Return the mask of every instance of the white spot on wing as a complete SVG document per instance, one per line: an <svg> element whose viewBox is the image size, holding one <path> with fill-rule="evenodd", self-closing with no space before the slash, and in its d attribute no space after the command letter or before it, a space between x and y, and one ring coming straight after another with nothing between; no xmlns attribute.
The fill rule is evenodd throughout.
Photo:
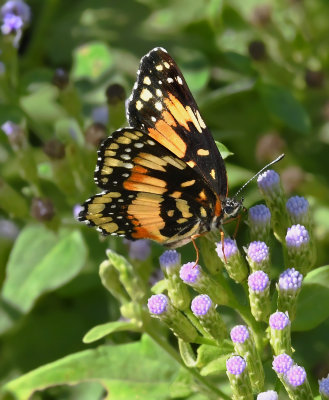
<svg viewBox="0 0 329 400"><path fill-rule="evenodd" d="M178 77L176 78L178 83L181 85L183 85L183 81L180 76L176 76Z"/></svg>
<svg viewBox="0 0 329 400"><path fill-rule="evenodd" d="M137 148L141 148L145 145L143 143L137 142L138 143L134 143L134 146Z"/></svg>
<svg viewBox="0 0 329 400"><path fill-rule="evenodd" d="M162 97L163 94L161 90L160 89L156 89L156 95L160 97Z"/></svg>
<svg viewBox="0 0 329 400"><path fill-rule="evenodd" d="M163 107L161 103L162 102L156 102L155 104L155 108L160 111L162 111Z"/></svg>

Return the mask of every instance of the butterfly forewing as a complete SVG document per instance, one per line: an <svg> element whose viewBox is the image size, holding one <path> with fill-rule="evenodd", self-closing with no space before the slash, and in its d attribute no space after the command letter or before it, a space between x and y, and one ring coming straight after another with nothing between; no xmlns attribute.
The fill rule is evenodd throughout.
<svg viewBox="0 0 329 400"><path fill-rule="evenodd" d="M224 162L217 148L210 132L207 128L200 114L199 110L182 74L174 61L163 48L155 48L142 58L136 83L129 101L128 110L128 119L131 126L137 127L147 132L154 139L172 152L179 158L183 160L200 175L214 192L221 196L227 196L227 180Z"/></svg>
<svg viewBox="0 0 329 400"><path fill-rule="evenodd" d="M171 247L175 247L190 241L191 236L210 229L208 225L214 213L220 212L216 196L211 189L206 186L195 169L191 168L168 149L153 140L148 134L133 128L125 128L115 132L100 146L98 161L95 173L95 182L105 191L86 201L80 214L79 219L99 228L102 233L121 235L131 239L149 238Z"/></svg>

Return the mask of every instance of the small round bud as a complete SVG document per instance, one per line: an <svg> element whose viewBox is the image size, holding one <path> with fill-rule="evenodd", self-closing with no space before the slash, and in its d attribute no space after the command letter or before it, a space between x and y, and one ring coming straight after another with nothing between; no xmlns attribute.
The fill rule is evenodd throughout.
<svg viewBox="0 0 329 400"><path fill-rule="evenodd" d="M273 170L272 171L271 169L264 172L258 177L257 182L260 189L266 193L275 190L279 189L280 179L279 175Z"/></svg>
<svg viewBox="0 0 329 400"><path fill-rule="evenodd" d="M303 245L308 243L310 239L308 232L304 226L299 224L295 225L294 225L289 228L288 228L286 236L286 243L288 247L298 248L299 247Z"/></svg>
<svg viewBox="0 0 329 400"><path fill-rule="evenodd" d="M280 374L284 374L292 367L293 363L293 359L287 354L284 353L274 357L272 364L272 367L275 372Z"/></svg>
<svg viewBox="0 0 329 400"><path fill-rule="evenodd" d="M304 368L300 366L296 365L293 365L286 373L285 377L287 382L288 383L292 386L296 387L301 385L305 382L306 378L306 373Z"/></svg>
<svg viewBox="0 0 329 400"><path fill-rule="evenodd" d="M187 263L182 265L181 269L180 270L180 278L186 283L191 284L196 283L199 278L200 278L201 272L200 266L195 264L194 262L189 262Z"/></svg>
<svg viewBox="0 0 329 400"><path fill-rule="evenodd" d="M152 314L159 315L163 313L167 310L168 302L168 298L166 295L162 294L158 294L156 295L152 295L148 300L148 308L150 313Z"/></svg>
<svg viewBox="0 0 329 400"><path fill-rule="evenodd" d="M1 128L7 136L10 143L14 150L18 150L22 148L26 145L26 141L27 142L25 133L21 126L11 121L6 121L6 122L2 124Z"/></svg>
<svg viewBox="0 0 329 400"><path fill-rule="evenodd" d="M227 372L233 375L238 375L242 374L246 367L246 363L244 359L242 357L238 356L231 356L226 362L226 366Z"/></svg>
<svg viewBox="0 0 329 400"><path fill-rule="evenodd" d="M175 250L168 250L164 252L159 258L160 265L162 269L168 269L166 268L176 267L177 264L181 264L180 263L181 258L179 253Z"/></svg>
<svg viewBox="0 0 329 400"><path fill-rule="evenodd" d="M270 390L269 391L263 392L258 394L257 399L258 400L278 400L278 395L276 391Z"/></svg>
<svg viewBox="0 0 329 400"><path fill-rule="evenodd" d="M98 147L103 140L107 137L107 130L104 124L98 123L94 122L96 123L93 123L87 128L85 132L85 136L86 142L96 147Z"/></svg>
<svg viewBox="0 0 329 400"><path fill-rule="evenodd" d="M309 209L309 204L307 200L303 197L297 196L293 196L287 200L286 207L289 215L295 217L293 218L297 218L308 213Z"/></svg>
<svg viewBox="0 0 329 400"><path fill-rule="evenodd" d="M43 150L44 152L49 158L54 159L63 159L65 156L65 148L64 144L57 139L53 138L45 142L43 146Z"/></svg>
<svg viewBox="0 0 329 400"><path fill-rule="evenodd" d="M151 251L150 244L149 240L143 239L139 240L133 241L126 240L129 248L129 257L134 260L144 261L145 260L149 257Z"/></svg>
<svg viewBox="0 0 329 400"><path fill-rule="evenodd" d="M66 88L68 86L69 82L69 75L67 71L65 69L61 68L57 68L53 76L52 83L57 87L62 90Z"/></svg>
<svg viewBox="0 0 329 400"><path fill-rule="evenodd" d="M31 216L38 220L43 222L48 221L49 221L54 217L55 213L55 211L53 203L50 199L43 198L33 198L32 201L31 208L30 213L31 211Z"/></svg>
<svg viewBox="0 0 329 400"><path fill-rule="evenodd" d="M251 290L255 292L263 292L269 285L269 279L268 275L264 272L259 270L260 271L256 271L250 275L249 274L248 281L248 285Z"/></svg>
<svg viewBox="0 0 329 400"><path fill-rule="evenodd" d="M229 239L231 238L227 238L225 239L224 240L224 252L227 260L228 260L234 255L238 252L238 248L235 240ZM217 243L216 244L216 251L221 260L224 262L224 257L222 249L222 244L223 243L219 242Z"/></svg>
<svg viewBox="0 0 329 400"><path fill-rule="evenodd" d="M233 343L244 343L249 337L250 336L248 328L244 325L236 325L238 326L233 327L230 333L231 341L232 339Z"/></svg>
<svg viewBox="0 0 329 400"><path fill-rule="evenodd" d="M257 40L253 41L249 44L248 49L249 54L252 59L258 61L264 60L266 57L266 48L264 42L260 40Z"/></svg>
<svg viewBox="0 0 329 400"><path fill-rule="evenodd" d="M270 223L271 215L269 208L262 204L260 204L249 208L248 212L249 216L249 221L254 224L261 225L265 225L269 223Z"/></svg>
<svg viewBox="0 0 329 400"><path fill-rule="evenodd" d="M197 316L203 316L207 314L209 310L212 305L212 301L208 295L198 295L192 300L191 307L192 312Z"/></svg>
<svg viewBox="0 0 329 400"><path fill-rule="evenodd" d="M281 312L276 312L272 314L269 319L269 324L272 329L278 330L282 330L290 324L290 322L289 318L285 313Z"/></svg>
<svg viewBox="0 0 329 400"><path fill-rule="evenodd" d="M319 391L321 395L325 396L325 398L329 397L329 375L325 378L321 378L323 379L319 380Z"/></svg>
<svg viewBox="0 0 329 400"><path fill-rule="evenodd" d="M125 90L123 86L119 84L113 84L108 86L105 93L106 95L107 101L109 105L115 105L125 100L126 96L126 94Z"/></svg>
<svg viewBox="0 0 329 400"><path fill-rule="evenodd" d="M257 264L261 264L265 261L268 261L269 257L269 249L265 242L259 241L254 241L249 244L247 252L247 257L250 259L251 263Z"/></svg>
<svg viewBox="0 0 329 400"><path fill-rule="evenodd" d="M291 268L286 270L280 275L278 284L280 289L283 290L297 290L301 287L303 278L303 275L294 268Z"/></svg>

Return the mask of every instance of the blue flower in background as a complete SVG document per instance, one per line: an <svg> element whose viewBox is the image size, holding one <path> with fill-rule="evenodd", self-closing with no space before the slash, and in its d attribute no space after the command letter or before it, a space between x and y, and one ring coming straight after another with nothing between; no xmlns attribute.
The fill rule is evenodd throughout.
<svg viewBox="0 0 329 400"><path fill-rule="evenodd" d="M4 35L14 34L15 35L13 43L15 47L17 47L21 38L23 29L30 21L31 15L30 8L24 1L20 0L8 0L1 8L1 13L2 21L1 30Z"/></svg>

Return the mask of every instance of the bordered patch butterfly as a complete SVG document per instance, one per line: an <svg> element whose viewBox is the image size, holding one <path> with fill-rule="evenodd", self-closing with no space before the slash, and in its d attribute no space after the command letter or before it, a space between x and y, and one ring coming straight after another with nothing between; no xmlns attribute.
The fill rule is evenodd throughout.
<svg viewBox="0 0 329 400"><path fill-rule="evenodd" d="M117 130L100 145L94 179L103 192L92 197L85 202L79 216L79 220L95 227L104 234L119 235L131 240L144 239L151 239L170 248L180 247L206 232L219 229L225 220L237 216L242 206L242 201L227 198L228 186L224 162L211 134L201 116L195 101L179 68L164 48L155 48L142 58L135 85L127 106L127 116L130 127Z"/></svg>

